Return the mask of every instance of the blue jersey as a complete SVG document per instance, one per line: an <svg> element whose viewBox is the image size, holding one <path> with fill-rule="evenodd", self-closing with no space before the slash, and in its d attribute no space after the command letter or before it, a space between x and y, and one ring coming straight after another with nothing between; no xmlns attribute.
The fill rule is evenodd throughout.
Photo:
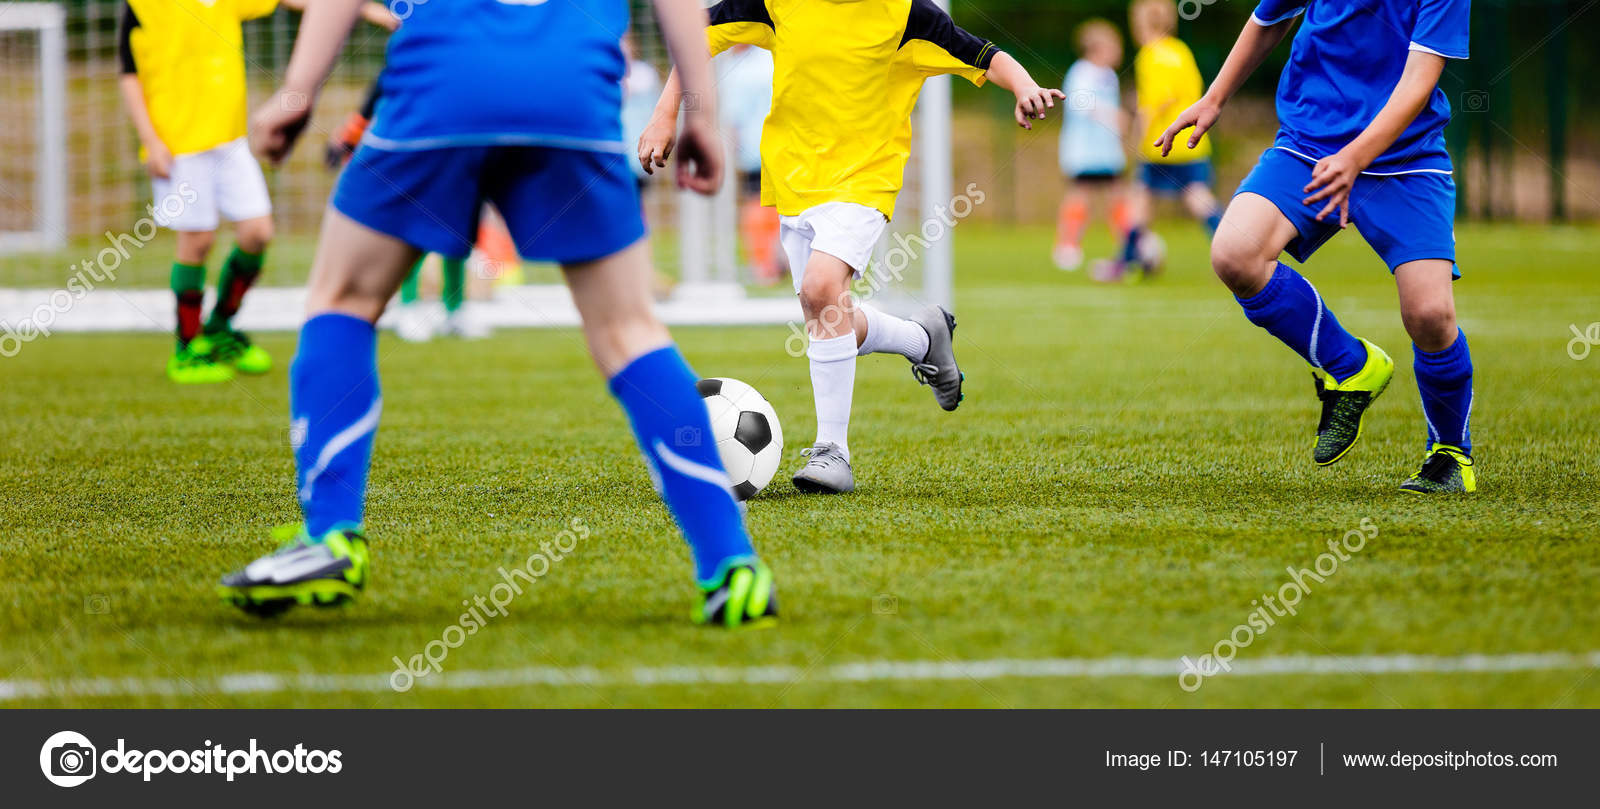
<svg viewBox="0 0 1600 809"><path fill-rule="evenodd" d="M537 3L526 0L412 0L411 12L389 42L383 79L383 95L363 143L379 149L408 150L477 145L530 145L624 153L620 114L625 63L619 40L630 24L626 0L563 0Z"/></svg>
<svg viewBox="0 0 1600 809"><path fill-rule="evenodd" d="M1410 51L1423 51L1454 59L1468 58L1470 0L1261 0L1252 17L1260 25L1271 25L1305 14L1278 86L1277 109L1280 125L1276 147L1313 160L1333 154L1354 140L1381 111L1398 83ZM1368 173L1449 172L1452 168L1442 132L1450 117L1450 105L1443 92L1436 87L1427 105L1393 145L1368 167Z"/></svg>

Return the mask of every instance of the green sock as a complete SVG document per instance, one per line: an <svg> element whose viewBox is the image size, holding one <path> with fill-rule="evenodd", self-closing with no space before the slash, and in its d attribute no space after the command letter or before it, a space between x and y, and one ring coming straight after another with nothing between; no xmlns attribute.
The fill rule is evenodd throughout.
<svg viewBox="0 0 1600 809"><path fill-rule="evenodd" d="M425 256L418 259L403 282L400 289L400 299L402 304L408 305L416 302L419 296L418 289L421 270L426 257Z"/></svg>
<svg viewBox="0 0 1600 809"><path fill-rule="evenodd" d="M206 271L204 265L191 265L176 261L172 264L170 276L170 286L177 300L177 314L176 337L178 346L182 347L200 333L201 311L203 300Z"/></svg>
<svg viewBox="0 0 1600 809"><path fill-rule="evenodd" d="M250 254L235 246L224 263L217 286L217 296L212 312L205 325L206 333L217 333L231 329L231 319L238 311L245 294L260 275L264 254Z"/></svg>
<svg viewBox="0 0 1600 809"><path fill-rule="evenodd" d="M441 296L446 312L454 312L460 309L464 297L465 275L465 260L460 258L447 258L442 259L442 287Z"/></svg>

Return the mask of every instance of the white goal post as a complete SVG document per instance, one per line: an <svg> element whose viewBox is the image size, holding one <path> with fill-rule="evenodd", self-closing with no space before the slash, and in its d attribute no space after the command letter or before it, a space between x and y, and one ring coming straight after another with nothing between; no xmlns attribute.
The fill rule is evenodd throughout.
<svg viewBox="0 0 1600 809"><path fill-rule="evenodd" d="M0 229L0 253L55 249L65 244L69 231L67 218L66 39L66 12L61 4L34 2L0 2L0 47L33 53L34 59L5 66L23 75L6 75L6 81L20 84L19 94L32 98L7 98L1 134L14 158L27 162L8 167L6 186L11 186L13 177L31 175L32 182L5 188L0 203L9 208Z"/></svg>

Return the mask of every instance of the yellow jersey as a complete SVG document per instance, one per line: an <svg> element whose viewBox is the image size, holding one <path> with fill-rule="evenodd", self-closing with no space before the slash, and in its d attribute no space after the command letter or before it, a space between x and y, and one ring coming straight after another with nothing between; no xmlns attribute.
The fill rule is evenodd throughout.
<svg viewBox="0 0 1600 809"><path fill-rule="evenodd" d="M761 204L776 207L781 215L796 215L827 202L850 202L868 206L891 218L910 152L912 133L910 116L926 77L955 73L980 86L997 51L995 46L962 30L931 0L724 0L710 8L709 45L714 55L742 42L772 51L774 66L772 103L761 136Z"/></svg>
<svg viewBox="0 0 1600 809"><path fill-rule="evenodd" d="M1180 113L1199 100L1203 93L1203 80L1190 49L1176 37L1169 36L1142 47L1134 59L1138 111L1147 128L1139 145L1140 158L1148 163L1181 164L1196 162L1211 157L1210 136L1203 136L1195 149L1188 149L1187 138L1181 138L1176 142L1170 155L1163 157L1158 149L1152 145Z"/></svg>
<svg viewBox="0 0 1600 809"><path fill-rule="evenodd" d="M202 152L245 136L247 129L246 75L241 22L273 13L278 0L126 0L120 34L122 71L139 75L148 111L157 134L175 156Z"/></svg>

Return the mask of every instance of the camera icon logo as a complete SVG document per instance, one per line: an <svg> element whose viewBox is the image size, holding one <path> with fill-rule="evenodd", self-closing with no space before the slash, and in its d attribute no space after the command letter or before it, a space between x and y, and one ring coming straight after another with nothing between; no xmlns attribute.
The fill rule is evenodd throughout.
<svg viewBox="0 0 1600 809"><path fill-rule="evenodd" d="M97 755L95 746L82 734L74 731L60 731L48 738L41 749L40 758L41 771L46 779L57 786L73 787L91 779L96 775Z"/></svg>
<svg viewBox="0 0 1600 809"><path fill-rule="evenodd" d="M700 446L703 440L702 432L699 428L690 426L677 427L674 433L674 444L679 447L696 447Z"/></svg>
<svg viewBox="0 0 1600 809"><path fill-rule="evenodd" d="M1464 112L1484 112L1488 110L1490 105L1490 94L1485 91L1474 90L1463 93L1461 106Z"/></svg>

